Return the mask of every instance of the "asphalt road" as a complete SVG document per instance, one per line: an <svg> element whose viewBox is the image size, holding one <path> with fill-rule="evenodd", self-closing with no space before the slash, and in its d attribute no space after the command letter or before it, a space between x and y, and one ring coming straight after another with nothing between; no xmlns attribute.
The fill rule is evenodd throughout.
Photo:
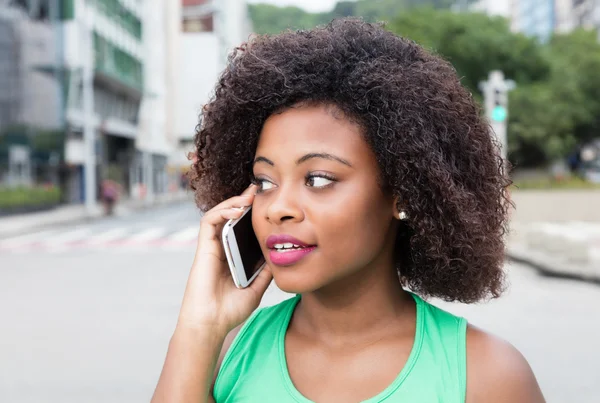
<svg viewBox="0 0 600 403"><path fill-rule="evenodd" d="M175 323L185 283L194 252L194 231L199 221L199 214L192 205L176 205L127 216L98 221L74 228L65 227L2 242L0 252L0 402L15 403L148 402L155 386ZM489 303L471 306L433 302L451 311L466 317L473 323L495 333L516 345L529 360L549 402L598 403L600 398L600 286L576 281L544 277L524 266L509 265L512 286L505 297ZM275 303L286 296L272 288L265 297L264 304Z"/></svg>

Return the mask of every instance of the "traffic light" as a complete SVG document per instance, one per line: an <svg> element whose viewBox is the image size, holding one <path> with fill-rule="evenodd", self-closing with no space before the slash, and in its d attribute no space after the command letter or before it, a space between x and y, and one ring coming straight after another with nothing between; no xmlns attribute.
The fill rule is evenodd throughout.
<svg viewBox="0 0 600 403"><path fill-rule="evenodd" d="M503 71L495 70L490 72L487 80L479 83L479 87L484 97L484 103L486 116L489 120L491 133L498 140L501 145L502 158L506 158L507 146L507 129L508 107L508 91L514 89L516 85L514 81L504 78Z"/></svg>
<svg viewBox="0 0 600 403"><path fill-rule="evenodd" d="M499 122L504 122L507 117L507 92L502 90L496 87L493 92L493 107L491 113L491 117L494 121Z"/></svg>

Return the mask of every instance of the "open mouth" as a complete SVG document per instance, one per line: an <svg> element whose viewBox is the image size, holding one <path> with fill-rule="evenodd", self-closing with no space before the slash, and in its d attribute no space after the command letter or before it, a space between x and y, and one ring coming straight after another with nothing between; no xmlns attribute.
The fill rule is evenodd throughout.
<svg viewBox="0 0 600 403"><path fill-rule="evenodd" d="M273 264L281 266L289 266L296 263L312 252L316 249L316 245L311 245L289 235L283 234L271 235L267 240L267 246L270 250L269 255L269 259Z"/></svg>

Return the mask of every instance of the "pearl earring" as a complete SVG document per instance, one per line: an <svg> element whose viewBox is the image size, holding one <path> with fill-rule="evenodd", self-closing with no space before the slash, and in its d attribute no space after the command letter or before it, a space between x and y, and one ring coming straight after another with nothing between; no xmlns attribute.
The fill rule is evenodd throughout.
<svg viewBox="0 0 600 403"><path fill-rule="evenodd" d="M405 211L400 211L398 215L398 218L401 220L407 220L408 217Z"/></svg>

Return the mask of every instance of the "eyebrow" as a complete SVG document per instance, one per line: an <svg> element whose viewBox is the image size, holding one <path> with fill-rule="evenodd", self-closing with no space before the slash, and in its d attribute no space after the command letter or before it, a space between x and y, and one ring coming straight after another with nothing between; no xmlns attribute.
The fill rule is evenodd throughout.
<svg viewBox="0 0 600 403"><path fill-rule="evenodd" d="M303 156L296 161L296 166L311 159L318 158L329 160L336 161L345 165L352 167L351 163L344 159L328 153L310 153ZM253 165L259 162L263 162L269 165L274 166L274 162L265 157L259 156L255 158Z"/></svg>

